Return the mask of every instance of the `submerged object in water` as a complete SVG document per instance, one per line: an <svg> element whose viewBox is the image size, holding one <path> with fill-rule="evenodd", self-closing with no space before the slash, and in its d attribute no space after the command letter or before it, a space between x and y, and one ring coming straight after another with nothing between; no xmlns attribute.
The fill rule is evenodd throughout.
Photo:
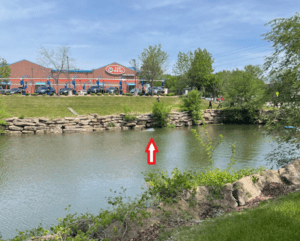
<svg viewBox="0 0 300 241"><path fill-rule="evenodd" d="M292 126L286 126L283 128L288 129L294 129L294 127Z"/></svg>
<svg viewBox="0 0 300 241"><path fill-rule="evenodd" d="M150 128L146 130L144 131L154 131L154 128Z"/></svg>

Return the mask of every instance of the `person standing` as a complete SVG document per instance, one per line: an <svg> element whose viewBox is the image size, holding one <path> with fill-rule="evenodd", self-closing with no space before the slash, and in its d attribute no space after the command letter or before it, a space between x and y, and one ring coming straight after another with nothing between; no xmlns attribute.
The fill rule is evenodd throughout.
<svg viewBox="0 0 300 241"><path fill-rule="evenodd" d="M212 109L212 101L210 99L209 104L209 105L208 109Z"/></svg>

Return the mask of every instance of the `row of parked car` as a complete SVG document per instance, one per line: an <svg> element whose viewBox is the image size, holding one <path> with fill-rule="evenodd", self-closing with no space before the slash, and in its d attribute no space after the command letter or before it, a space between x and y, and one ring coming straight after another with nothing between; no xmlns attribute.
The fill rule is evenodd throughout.
<svg viewBox="0 0 300 241"><path fill-rule="evenodd" d="M109 87L104 90L103 86L93 86L86 90L87 95L88 94L97 93L103 93L115 94L120 92L119 88L117 87ZM52 87L46 86L42 86L35 90L35 93L42 94L56 94L56 90ZM8 89L5 91L0 85L0 94L3 94L8 93L13 94L22 93L22 88L18 88ZM152 91L154 95L160 93L158 94L164 93L164 90L160 87L154 87L152 88L152 90L150 86L147 90L147 93L152 94ZM77 93L75 89L71 88L63 88L59 90L59 94L63 95L64 94L69 93L69 91L72 91L73 95ZM134 94L135 92L139 93L143 93L141 89L132 89L131 88L130 93Z"/></svg>

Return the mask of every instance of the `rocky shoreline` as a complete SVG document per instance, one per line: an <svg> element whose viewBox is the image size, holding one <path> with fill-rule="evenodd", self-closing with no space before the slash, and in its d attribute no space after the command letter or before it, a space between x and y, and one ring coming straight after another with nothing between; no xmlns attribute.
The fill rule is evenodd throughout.
<svg viewBox="0 0 300 241"><path fill-rule="evenodd" d="M137 116L136 120L130 121L124 120L125 113L117 115L100 116L97 114L82 115L71 117L49 119L44 117L36 118L27 118L21 119L17 117L4 119L8 126L3 126L5 131L7 131L6 135L23 135L36 134L59 133L84 132L97 132L107 130L126 130L130 129L135 130L141 130L152 127L156 124L152 114L150 113L141 114ZM189 126L202 124L201 120L198 120L197 123L193 123L192 118L187 111L183 112L171 112L168 117L169 124L173 124L177 127ZM225 117L222 110L214 109L208 109L203 112L203 116L206 124L218 124L222 123Z"/></svg>

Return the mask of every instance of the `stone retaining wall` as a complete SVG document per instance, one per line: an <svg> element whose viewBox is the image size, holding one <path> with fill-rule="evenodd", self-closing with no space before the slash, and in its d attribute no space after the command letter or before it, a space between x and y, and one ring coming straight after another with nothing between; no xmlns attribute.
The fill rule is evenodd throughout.
<svg viewBox="0 0 300 241"><path fill-rule="evenodd" d="M51 120L43 117L39 118L28 118L20 119L16 117L4 119L8 125L4 128L7 132L6 134L12 135L31 134L58 133L83 132L88 132L110 130L126 130L130 129L137 130L142 130L151 127L156 124L151 113L147 113L138 115L136 120L132 121L125 121L124 118L125 114L122 113L118 115L99 116L98 114L90 114L86 116L82 115L82 116L59 118ZM186 112L171 112L169 115L169 124L173 124L177 127L189 126L193 125L192 117ZM212 109L204 110L203 116L206 124L218 124L223 122L224 118L224 114L222 110ZM199 120L194 125L199 125L203 123ZM109 127L109 123L114 123L115 127Z"/></svg>

